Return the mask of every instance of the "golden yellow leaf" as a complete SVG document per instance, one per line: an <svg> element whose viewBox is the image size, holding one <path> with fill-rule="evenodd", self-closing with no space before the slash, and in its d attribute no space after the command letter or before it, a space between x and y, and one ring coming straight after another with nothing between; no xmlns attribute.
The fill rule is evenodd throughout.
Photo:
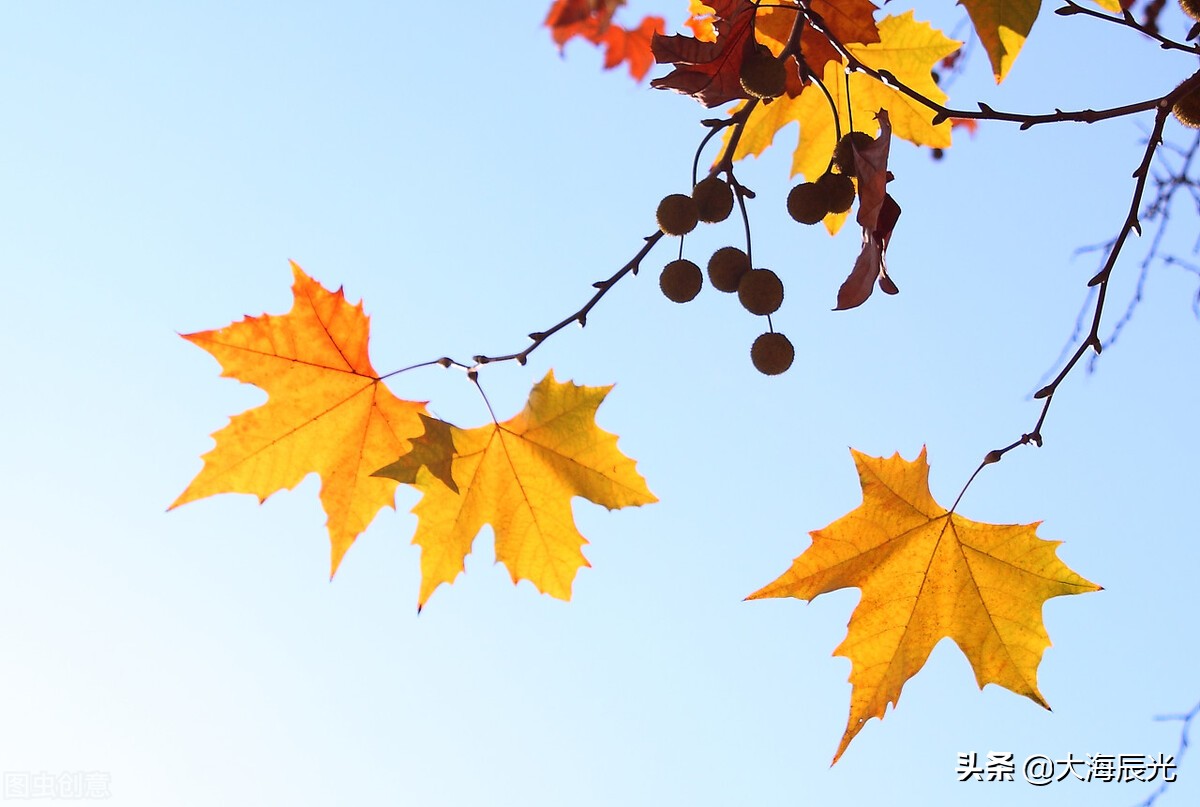
<svg viewBox="0 0 1200 807"><path fill-rule="evenodd" d="M1006 76L1031 30L1040 10L1041 0L960 0L960 4L966 8L975 29L989 57L996 82L1000 83Z"/></svg>
<svg viewBox="0 0 1200 807"><path fill-rule="evenodd" d="M429 431L414 442L414 451L376 473L415 485L424 495L413 510L419 520L413 543L422 547L419 607L423 607L437 586L455 581L480 529L487 523L494 529L496 559L507 567L514 583L528 579L542 592L567 600L578 568L589 565L580 549L586 541L576 528L571 511L571 497L580 496L611 509L657 502L636 470L635 462L618 451L616 436L597 427L594 413L612 387L589 387L555 381L552 371L533 388L523 411L506 422L465 430L427 419ZM434 470L450 456L450 481Z"/></svg>
<svg viewBox="0 0 1200 807"><path fill-rule="evenodd" d="M893 135L918 145L943 148L951 144L951 122L933 123L933 111L863 73L850 74L848 96L843 61L826 63L822 80L834 100L842 134L852 130L875 135L879 130L875 115L884 108L890 115ZM792 173L813 181L828 169L836 141L837 127L830 104L818 86L810 84L796 97L783 96L753 109L733 159L759 155L772 143L778 131L793 122L799 122L799 141L793 156ZM889 71L901 81L937 103L944 103L947 97L933 81L930 72L934 65L961 45L926 23L916 21L911 11L881 20L878 26L880 42L847 46L854 56L872 68ZM826 225L833 233L845 220L846 216L827 216Z"/></svg>
<svg viewBox="0 0 1200 807"><path fill-rule="evenodd" d="M898 456L877 459L852 450L863 490L863 505L812 535L812 544L779 579L751 595L750 599L788 596L812 601L819 594L854 586L863 592L850 621L847 636L834 653L851 659L852 696L848 725L834 757L835 763L869 718L883 717L888 703L897 704L904 683L920 670L940 639L950 637L968 658L980 687L993 682L1049 708L1037 687L1037 668L1049 640L1041 616L1043 603L1051 597L1095 591L1101 588L1072 572L1055 554L1059 542L1037 538L1036 525L995 525L971 521L938 505L929 491L925 451L912 463Z"/></svg>
<svg viewBox="0 0 1200 807"><path fill-rule="evenodd" d="M368 359L369 321L359 304L350 306L341 290L329 292L292 262L294 305L287 314L247 317L224 328L185 335L188 340L211 353L222 365L222 375L258 386L269 394L266 404L233 417L228 425L214 434L216 446L203 457L205 466L170 508L219 493L249 493L263 501L278 490L294 488L308 473L317 472L322 480L320 496L326 514L331 546L331 576L355 539L385 505L394 507L395 480L370 477L381 464L409 450L411 438L421 434L424 404L396 398L378 378Z"/></svg>
<svg viewBox="0 0 1200 807"><path fill-rule="evenodd" d="M988 55L996 82L1000 83L1007 75L1024 44L1040 11L1041 0L960 0L960 4L966 8L976 31ZM1122 11L1121 0L1095 0L1097 5L1111 12L1118 13Z"/></svg>

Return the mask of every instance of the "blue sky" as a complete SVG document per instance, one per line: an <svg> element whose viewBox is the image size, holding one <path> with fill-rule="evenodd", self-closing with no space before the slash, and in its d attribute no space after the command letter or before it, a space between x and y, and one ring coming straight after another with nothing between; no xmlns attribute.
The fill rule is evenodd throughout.
<svg viewBox="0 0 1200 807"><path fill-rule="evenodd" d="M786 218L790 140L737 170L752 189L755 263L778 271L788 292L775 323L797 346L796 364L778 379L758 375L747 354L763 324L709 288L685 307L664 300L655 279L678 246L666 241L594 311L585 330L568 329L519 365L487 367L481 379L499 416L509 417L548 368L581 384L617 384L598 413L662 502L619 512L575 502L589 560L567 604L512 584L481 533L462 577L415 616L419 564L409 490L355 544L332 583L315 477L259 506L250 496L219 496L166 513L229 416L264 400L261 391L220 378L213 358L175 335L290 307L290 258L372 315L372 363L382 372L444 355L508 352L572 311L639 248L663 194L687 191L702 107L599 69L598 53L574 43L561 60L540 25L544 10L388 3L179 4L45 2L10 8L0 34L0 264L10 301L0 325L7 360L0 557L0 769L17 774L103 772L116 805L325 804L502 805L936 803L1133 805L1150 793L1143 784L956 783L958 752L1012 751L1016 757L1174 752L1179 727L1152 719L1197 702L1195 503L1196 276L1155 265L1133 323L1092 375L1073 374L1050 411L1044 448L1017 450L980 476L958 510L980 522L1041 522L1066 563L1106 591L1049 601L1043 614L1052 639L1038 676L1053 713L996 686L979 691L962 653L944 641L883 722L871 721L835 768L829 766L849 710L848 661L832 657L859 594L747 603L742 598L779 575L819 529L861 501L849 445L873 455L930 453L934 497L949 503L984 453L1030 429L1039 409L1028 397L1067 339L1097 259L1073 251L1113 236L1124 217L1148 119L1030 129L987 124L937 161L904 143L892 148L893 193L904 209L887 258L901 293L844 313L829 310L859 247L852 231L834 239ZM980 51L950 92L953 103L1032 111L1136 102L1174 87L1196 63L1096 21L1045 13L1005 85L995 88ZM400 375L391 389L464 427L484 424L488 413L461 373L433 368ZM684 253L698 261L742 236L733 220L688 237ZM1132 293L1142 243L1117 268L1109 322ZM1190 759L1161 805L1195 803L1200 759ZM1167 246L1189 256L1196 221L1180 207ZM685 5L635 2L627 18L661 12L677 27ZM962 9L918 7L917 17L951 29Z"/></svg>

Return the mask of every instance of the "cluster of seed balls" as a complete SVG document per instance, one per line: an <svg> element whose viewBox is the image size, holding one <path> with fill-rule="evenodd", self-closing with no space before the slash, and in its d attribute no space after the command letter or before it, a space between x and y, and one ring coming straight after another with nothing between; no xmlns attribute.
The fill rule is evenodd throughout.
<svg viewBox="0 0 1200 807"><path fill-rule="evenodd" d="M783 283L770 269L752 269L746 252L729 245L717 250L708 260L707 271L711 284L720 291L737 294L742 306L755 315L766 316L778 310L783 301ZM723 221L730 215L734 202L733 192L728 183L714 176L703 180L695 186L691 195L671 194L662 199L657 209L657 221L663 234L681 236L692 231L699 222L713 223ZM691 260L681 258L667 263L660 276L660 287L664 295L674 302L683 303L695 299L703 284L703 274L699 266ZM751 348L751 361L759 371L768 375L776 375L788 370L794 359L794 347L782 333L768 332L757 337Z"/></svg>
<svg viewBox="0 0 1200 807"><path fill-rule="evenodd" d="M853 148L863 149L873 141L866 133L856 132L843 137L834 152L833 169L814 182L799 183L789 194L787 208L793 219L806 224L815 224L831 213L841 213L849 210L855 197ZM707 273L712 286L722 292L737 294L740 303L750 313L760 316L770 315L780 308L784 295L783 283L775 272L766 268L753 269L746 251L727 245L713 252L707 264ZM670 194L659 202L656 215L660 229L665 235L682 236L691 232L699 222L712 223L724 221L731 214L734 203L734 192L726 181L712 175L698 183L691 194ZM703 271L691 260L681 258L667 263L660 276L660 288L667 298L678 303L689 302L697 296L703 285ZM794 361L794 347L785 335L770 330L756 338L751 348L752 363L761 373L776 376L786 371Z"/></svg>
<svg viewBox="0 0 1200 807"><path fill-rule="evenodd" d="M856 176L853 148L862 149L872 142L873 138L863 132L856 132L842 138L835 151L834 166L839 172L827 172L814 182L803 183L793 188L787 200L787 208L793 219L804 224L814 224L824 219L827 215L847 212L852 206L855 196L855 188L852 178ZM785 62L772 54L770 50L759 44L746 54L741 65L739 75L741 86L749 95L767 102L782 95L786 91L787 76Z"/></svg>
<svg viewBox="0 0 1200 807"><path fill-rule="evenodd" d="M835 148L831 169L816 180L795 185L787 197L787 210L793 219L808 226L822 221L827 215L845 213L852 207L856 194L854 179L857 175L854 150L862 151L875 141L869 134L853 131L840 139ZM746 252L728 245L715 251L707 263L708 280L721 292L737 293L740 304L754 315L772 315L782 304L784 291L781 279L770 269L752 269ZM671 194L662 199L656 213L661 232L680 237L692 231L698 222L715 223L728 219L734 204L734 194L728 183L714 176L697 183L691 195ZM785 63L760 44L745 55L740 71L740 83L748 95L768 102L784 94L787 82ZM667 263L660 276L660 289L668 299L681 304L695 299L703 284L703 276L698 264L683 258ZM758 336L751 347L752 364L763 374L776 375L787 371L794 359L794 347L785 335L771 331ZM1187 126L1200 127L1200 90L1180 98L1173 107L1174 115ZM1200 0L1179 0L1184 12L1200 21Z"/></svg>

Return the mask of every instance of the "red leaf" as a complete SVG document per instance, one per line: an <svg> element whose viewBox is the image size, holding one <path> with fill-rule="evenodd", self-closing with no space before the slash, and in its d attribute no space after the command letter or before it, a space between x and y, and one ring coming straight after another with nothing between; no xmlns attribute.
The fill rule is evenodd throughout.
<svg viewBox="0 0 1200 807"><path fill-rule="evenodd" d="M669 75L652 80L651 87L669 89L694 97L707 108L748 97L740 82L740 69L747 50L756 45L752 36L755 6L747 0L714 0L709 6L714 8L713 24L717 37L713 43L682 35L665 36L656 34L651 44L654 59L661 64L671 63L677 66Z"/></svg>
<svg viewBox="0 0 1200 807"><path fill-rule="evenodd" d="M630 75L637 81L641 81L655 63L651 48L652 38L664 31L665 21L662 17L650 16L644 18L636 29L628 29L617 26L609 26L602 39L605 49L604 69L612 69L624 62L628 63Z"/></svg>
<svg viewBox="0 0 1200 807"><path fill-rule="evenodd" d="M602 26L608 25L615 10L625 0L555 0L550 9L544 24L551 29L553 40L560 46L579 33L572 28L590 20Z"/></svg>

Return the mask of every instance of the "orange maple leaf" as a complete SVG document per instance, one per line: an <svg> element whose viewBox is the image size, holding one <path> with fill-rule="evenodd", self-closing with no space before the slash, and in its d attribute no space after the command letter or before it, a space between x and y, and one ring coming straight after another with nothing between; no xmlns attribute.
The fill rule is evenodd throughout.
<svg viewBox="0 0 1200 807"><path fill-rule="evenodd" d="M514 583L528 579L542 592L567 600L578 568L589 565L580 548L587 542L576 528L571 511L571 497L580 496L611 509L657 502L636 470L636 463L618 451L616 436L597 427L594 413L611 388L557 382L551 373L533 387L524 410L508 421L467 430L425 417L427 433L413 442L413 451L375 472L379 475L416 486L424 495L413 510L419 520L413 543L422 547L419 610L441 583L452 583L465 567L465 559L479 530L487 523L494 529L496 559L507 567Z"/></svg>
<svg viewBox="0 0 1200 807"><path fill-rule="evenodd" d="M577 36L604 48L604 69L612 69L624 62L628 63L630 73L636 81L641 81L654 63L651 48L652 37L664 30L665 22L662 17L646 16L636 28L626 28L613 23L613 17L618 7L624 4L624 0L555 0L543 24L550 29L552 40L562 49L566 42Z"/></svg>
<svg viewBox="0 0 1200 807"><path fill-rule="evenodd" d="M326 514L331 546L331 576L337 569L348 548L384 506L394 506L395 481L369 476L380 465L410 449L410 440L423 432L420 416L426 405L396 398L379 379L367 357L369 322L360 304L350 306L341 290L330 293L292 262L294 305L287 314L247 317L224 328L184 335L186 339L211 353L222 365L222 375L258 386L269 394L267 403L233 417L228 425L214 434L216 447L203 456L205 466L170 508L219 493L250 493L262 501L279 490L293 488L314 471L322 478L320 497Z"/></svg>
<svg viewBox="0 0 1200 807"><path fill-rule="evenodd" d="M1040 615L1045 601L1051 597L1095 591L1101 588L1072 572L1056 555L1057 542L1036 537L1037 525L995 525L971 521L939 506L929 491L925 449L915 461L871 457L852 450L863 490L863 505L823 529L812 532L812 545L794 561L789 571L748 598L789 597L811 600L819 594L850 587L861 588L862 596L849 624L847 636L834 653L851 659L852 696L848 725L833 759L835 763L869 718L883 717L888 703L897 704L904 683L920 670L941 638L951 637L968 658L980 687L994 682L1049 708L1037 687L1037 667L1049 640Z"/></svg>

